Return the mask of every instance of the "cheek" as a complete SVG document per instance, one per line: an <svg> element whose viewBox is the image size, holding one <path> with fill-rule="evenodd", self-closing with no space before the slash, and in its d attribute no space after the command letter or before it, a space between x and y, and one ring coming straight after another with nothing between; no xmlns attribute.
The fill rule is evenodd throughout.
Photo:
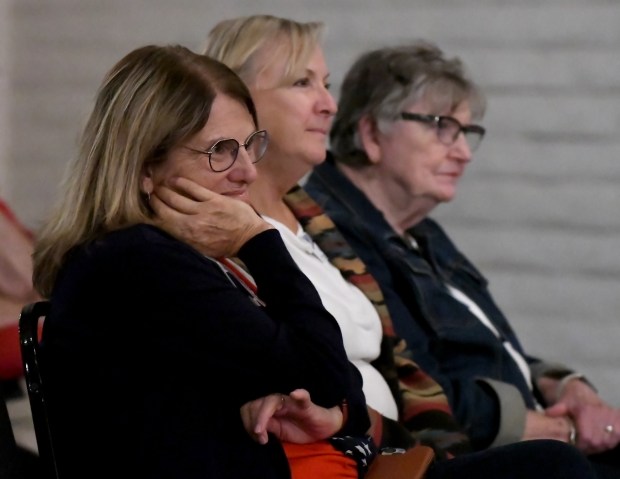
<svg viewBox="0 0 620 479"><path fill-rule="evenodd" d="M433 139L424 139L424 141L411 141L406 147L410 161L411 168L416 171L416 176L421 177L431 175L441 169L442 165L446 159L446 149L443 145L439 144Z"/></svg>
<svg viewBox="0 0 620 479"><path fill-rule="evenodd" d="M215 173L208 171L204 171L199 174L197 173L193 179L199 184L205 188L213 192L222 194L226 191L226 187L229 183L227 177L231 174L231 170L227 170L226 172L219 173Z"/></svg>
<svg viewBox="0 0 620 479"><path fill-rule="evenodd" d="M205 168L202 167L198 159L181 158L173 155L163 162L151 168L151 177L155 185L167 184L172 177L182 177L190 179L204 185Z"/></svg>
<svg viewBox="0 0 620 479"><path fill-rule="evenodd" d="M167 180L174 176L179 176L181 172L181 167L175 162L167 161L162 163L151 169L153 182L156 184L161 184L166 183L166 179Z"/></svg>
<svg viewBox="0 0 620 479"><path fill-rule="evenodd" d="M267 130L271 141L273 141L277 134L280 128L280 116L277 111L277 110L271 107L267 107L262 109L258 116L259 124L259 128Z"/></svg>
<svg viewBox="0 0 620 479"><path fill-rule="evenodd" d="M304 106L301 99L298 103L294 103L277 98L258 106L260 127L268 130L271 136L284 133L282 140L286 139L286 136L291 134L300 124L303 124L308 116L308 111Z"/></svg>
<svg viewBox="0 0 620 479"><path fill-rule="evenodd" d="M276 123L279 117L278 112L280 108L277 98L260 95L255 98L255 105L257 112L259 124L259 127L268 130L272 128L274 123Z"/></svg>
<svg viewBox="0 0 620 479"><path fill-rule="evenodd" d="M211 191L219 193L225 190L224 186L226 181L226 173L215 173L210 170L208 166L190 160L179 163L163 164L155 171L153 171L154 184L166 184L168 180L174 177L183 177L191 180Z"/></svg>
<svg viewBox="0 0 620 479"><path fill-rule="evenodd" d="M427 153L424 152L410 146L402 145L395 154L394 158L398 159L395 166L394 174L400 178L402 182L409 188L417 190L424 187L425 185L433 175L433 173L436 168Z"/></svg>
<svg viewBox="0 0 620 479"><path fill-rule="evenodd" d="M436 148L431 149L426 159L427 169L433 172L439 172L452 161L448 158L446 149L442 144Z"/></svg>

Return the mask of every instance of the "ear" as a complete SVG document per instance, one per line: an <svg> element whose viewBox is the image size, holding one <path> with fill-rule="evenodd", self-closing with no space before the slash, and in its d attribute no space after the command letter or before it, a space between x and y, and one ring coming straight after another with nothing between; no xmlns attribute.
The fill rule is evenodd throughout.
<svg viewBox="0 0 620 479"><path fill-rule="evenodd" d="M369 160L373 164L378 164L381 160L381 150L378 136L379 132L374 118L367 114L362 117L358 122L358 133L363 148Z"/></svg>
<svg viewBox="0 0 620 479"><path fill-rule="evenodd" d="M152 165L143 165L140 178L140 189L144 194L149 195L154 191L154 182L152 169Z"/></svg>

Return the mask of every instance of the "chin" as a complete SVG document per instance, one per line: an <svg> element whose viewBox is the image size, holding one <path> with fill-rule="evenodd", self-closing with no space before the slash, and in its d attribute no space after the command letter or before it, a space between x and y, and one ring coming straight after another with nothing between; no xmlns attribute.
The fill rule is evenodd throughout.
<svg viewBox="0 0 620 479"><path fill-rule="evenodd" d="M456 188L447 188L438 192L437 196L436 194L436 199L438 203L443 203L452 201L456 195Z"/></svg>
<svg viewBox="0 0 620 479"><path fill-rule="evenodd" d="M327 156L326 152L326 148L323 146L315 151L314 150L310 156L309 157L310 162L313 166L318 165L319 165L324 162Z"/></svg>
<svg viewBox="0 0 620 479"><path fill-rule="evenodd" d="M444 197L440 199L440 202L444 202L445 203L450 202L455 198L456 194L455 193L448 195L444 195Z"/></svg>

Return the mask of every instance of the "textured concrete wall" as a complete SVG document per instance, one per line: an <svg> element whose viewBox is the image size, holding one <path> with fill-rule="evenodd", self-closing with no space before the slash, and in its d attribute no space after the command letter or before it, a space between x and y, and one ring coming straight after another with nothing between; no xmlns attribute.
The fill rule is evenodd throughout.
<svg viewBox="0 0 620 479"><path fill-rule="evenodd" d="M6 63L5 41L10 22L10 96L15 108L10 110L8 134L0 129L0 173L10 168L10 184L0 185L20 215L30 226L37 226L53 199L66 161L74 154L77 135L104 72L127 51L147 43L181 43L197 49L209 28L223 17L259 12L274 13L302 20L324 20L328 27L326 46L335 92L347 66L363 49L417 37L432 39L450 54L460 55L489 95L489 110L484 122L489 133L462 183L457 201L440 207L436 213L460 246L491 280L491 288L530 352L570 364L586 372L609 400L620 406L619 346L620 276L620 197L618 185L620 181L620 3L614 0L561 0L508 2L500 0L381 0L231 0L221 1L105 0L15 1L8 20L6 1L0 0L0 66ZM4 65L0 71L0 93L7 91ZM0 123L8 111L3 102L0 106Z"/></svg>

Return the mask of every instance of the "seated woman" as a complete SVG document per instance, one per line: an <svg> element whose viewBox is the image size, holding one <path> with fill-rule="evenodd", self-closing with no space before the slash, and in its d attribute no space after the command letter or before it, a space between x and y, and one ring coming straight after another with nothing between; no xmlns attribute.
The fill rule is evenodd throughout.
<svg viewBox="0 0 620 479"><path fill-rule="evenodd" d="M620 409L605 401L583 375L564 364L531 355L494 299L486 277L459 249L440 224L432 216L437 206L455 199L461 177L466 172L486 131L481 125L487 103L480 87L473 81L461 59L448 56L432 42L418 41L374 49L361 54L347 71L342 82L337 112L330 133L331 155L310 174L304 187L316 202L320 203L381 285L390 310L410 312L394 321L396 332L412 345L413 357L442 386L460 423L465 427L475 449L484 449L530 439L553 439L571 443L585 454L602 477L620 477Z"/></svg>
<svg viewBox="0 0 620 479"><path fill-rule="evenodd" d="M324 26L317 22L302 23L264 15L223 20L210 31L203 53L225 63L239 73L251 89L262 122L269 125L270 145L264 160L257 167L261 173L250 188L252 204L264 218L278 228L291 255L317 289L324 305L339 322L349 360L361 371L367 404L371 407L372 435L378 445L407 447L419 440L432 445L439 456L459 454L470 450L469 441L452 416L442 388L408 358L411 354L404 343L395 337L390 313L385 307L381 291L372 277L365 273L365 266L346 245L329 220L301 189L286 195L310 169L324 160L326 136L336 109L335 101L327 89L329 73L320 44ZM316 238L322 246L317 246L309 236ZM332 257L334 266L327 259L326 254Z"/></svg>
<svg viewBox="0 0 620 479"><path fill-rule="evenodd" d="M81 140L81 151L69 168L60 203L38 235L34 255L34 284L43 296L51 299L51 310L45 321L41 349L51 429L62 478L109 478L117 475L146 478L278 478L301 477L296 471L311 466L322 471L322 478L359 478L363 465L339 450L341 442L332 436L348 437L372 458L372 446L365 434L370 425L358 372L347 360L337 322L322 306L315 289L294 263L277 232L248 206L248 187L256 177L256 164L262 157L268 144L267 132L259 129L254 105L245 84L225 65L179 46L148 46L131 51L110 70L101 86ZM163 208L166 202L185 214L202 212L209 242L183 242L166 232L168 226L155 216L153 208ZM279 433L268 440L264 433L248 434L240 410L259 398L270 402L274 417L269 431ZM242 259L254 277L261 297L246 288L224 259L234 255ZM307 443L313 454L300 455L294 443Z"/></svg>

